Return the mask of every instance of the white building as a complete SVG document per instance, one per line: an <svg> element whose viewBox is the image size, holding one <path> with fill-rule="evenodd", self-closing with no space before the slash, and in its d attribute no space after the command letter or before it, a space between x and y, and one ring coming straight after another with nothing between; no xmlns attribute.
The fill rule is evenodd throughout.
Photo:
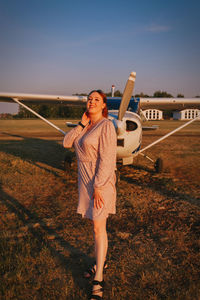
<svg viewBox="0 0 200 300"><path fill-rule="evenodd" d="M159 120L163 119L163 112L161 110L153 109L146 109L148 110L144 110L143 112L145 116L147 119L148 120Z"/></svg>
<svg viewBox="0 0 200 300"><path fill-rule="evenodd" d="M187 120L192 119L198 116L199 114L200 116L200 110L198 109L185 109L185 110L173 112L173 119L178 120Z"/></svg>

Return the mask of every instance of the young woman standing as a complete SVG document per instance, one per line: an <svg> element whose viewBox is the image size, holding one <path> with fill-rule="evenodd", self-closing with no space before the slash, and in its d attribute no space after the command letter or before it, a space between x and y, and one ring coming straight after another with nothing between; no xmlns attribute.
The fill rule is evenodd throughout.
<svg viewBox="0 0 200 300"><path fill-rule="evenodd" d="M93 221L96 263L91 270L85 273L85 277L89 277L94 272L94 277L91 299L102 299L104 283L103 276L103 271L105 264L108 245L108 241L106 227L107 218L109 214L114 214L116 210L116 197L115 180L116 158L116 136L115 129L111 121L107 119L108 112L107 107L107 99L104 93L100 90L94 90L88 95L87 106L87 110L83 115L81 121L78 126L74 128L66 134L63 143L64 147L68 148L74 146L78 162L78 177L79 199L77 211L83 217L91 219Z"/></svg>

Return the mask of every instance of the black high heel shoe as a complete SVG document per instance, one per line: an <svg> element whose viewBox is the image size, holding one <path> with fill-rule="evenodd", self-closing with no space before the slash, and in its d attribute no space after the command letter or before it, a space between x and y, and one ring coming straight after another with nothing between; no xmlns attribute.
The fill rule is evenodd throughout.
<svg viewBox="0 0 200 300"><path fill-rule="evenodd" d="M88 278L88 279L92 277L94 274L95 276L96 268L95 270L96 261L93 266L86 271L84 273L84 278ZM104 272L108 267L107 262L105 259L104 266Z"/></svg>
<svg viewBox="0 0 200 300"><path fill-rule="evenodd" d="M93 286L98 285L100 286L100 288L95 290L92 290L92 293L89 299L91 300L94 299L99 300L103 300L103 295L102 297L96 294L101 293L103 293L105 284L104 280L101 281L95 280L92 281Z"/></svg>

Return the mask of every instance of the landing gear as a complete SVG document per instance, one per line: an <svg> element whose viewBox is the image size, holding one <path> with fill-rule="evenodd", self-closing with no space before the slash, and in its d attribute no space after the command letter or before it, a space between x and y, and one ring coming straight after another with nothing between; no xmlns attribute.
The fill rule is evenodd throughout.
<svg viewBox="0 0 200 300"><path fill-rule="evenodd" d="M148 156L142 153L138 153L141 155L146 158L153 163L154 163L154 166L155 170L157 173L161 173L163 170L163 160L160 158L159 158L155 161Z"/></svg>
<svg viewBox="0 0 200 300"><path fill-rule="evenodd" d="M74 153L70 152L67 152L64 159L64 170L69 172L71 169L73 165L75 157Z"/></svg>
<svg viewBox="0 0 200 300"><path fill-rule="evenodd" d="M120 171L118 169L115 171L116 179L116 185L118 185L120 181Z"/></svg>
<svg viewBox="0 0 200 300"><path fill-rule="evenodd" d="M161 173L163 170L163 160L160 158L158 158L155 163L154 166L155 169L157 173Z"/></svg>

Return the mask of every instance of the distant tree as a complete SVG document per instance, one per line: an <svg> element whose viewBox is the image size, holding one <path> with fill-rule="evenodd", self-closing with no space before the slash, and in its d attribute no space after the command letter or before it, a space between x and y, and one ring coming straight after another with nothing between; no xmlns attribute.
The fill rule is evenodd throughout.
<svg viewBox="0 0 200 300"><path fill-rule="evenodd" d="M89 94L85 93L77 93L72 95L79 96L87 96Z"/></svg>
<svg viewBox="0 0 200 300"><path fill-rule="evenodd" d="M198 96L195 96L195 98L200 98L200 95L196 95Z"/></svg>
<svg viewBox="0 0 200 300"><path fill-rule="evenodd" d="M114 93L114 97L122 97L123 95L120 90L116 90ZM106 92L108 93L105 93L107 97L111 97L112 95L112 93L110 92Z"/></svg>
<svg viewBox="0 0 200 300"><path fill-rule="evenodd" d="M73 106L60 106L59 118L60 117L65 118L76 119L80 119L83 114L85 110L85 107Z"/></svg>
<svg viewBox="0 0 200 300"><path fill-rule="evenodd" d="M184 98L184 95L182 94L177 94L177 98Z"/></svg>
<svg viewBox="0 0 200 300"><path fill-rule="evenodd" d="M114 94L115 97L122 97L123 95L120 90L116 90Z"/></svg>
<svg viewBox="0 0 200 300"><path fill-rule="evenodd" d="M39 105L38 112L39 114L46 118L50 117L51 115L51 106L49 105Z"/></svg>
<svg viewBox="0 0 200 300"><path fill-rule="evenodd" d="M37 104L35 104L29 105L30 108L39 114L46 118L51 117L57 117L58 115L58 106L56 105L51 105ZM20 118L36 118L36 116L32 113L23 107L20 106L18 116Z"/></svg>
<svg viewBox="0 0 200 300"><path fill-rule="evenodd" d="M140 94L136 94L135 97L138 98L138 97L143 98L149 98L150 96L146 94L145 95L142 91Z"/></svg>
<svg viewBox="0 0 200 300"><path fill-rule="evenodd" d="M26 109L24 107L20 106L19 107L19 111L17 115L18 118L36 118L36 116L34 115ZM38 113L38 105L29 105L30 108Z"/></svg>
<svg viewBox="0 0 200 300"><path fill-rule="evenodd" d="M29 105L29 107L42 116L46 118L68 118L77 119L81 118L82 115L85 110L86 109L81 107L65 106L57 104L51 105L46 105L40 104L38 105ZM30 112L26 109L22 107L19 108L19 112L16 116L16 118L37 118L34 114Z"/></svg>
<svg viewBox="0 0 200 300"><path fill-rule="evenodd" d="M153 96L153 97L160 98L170 98L174 97L170 94L164 91L159 91L161 90L157 91L156 91Z"/></svg>

